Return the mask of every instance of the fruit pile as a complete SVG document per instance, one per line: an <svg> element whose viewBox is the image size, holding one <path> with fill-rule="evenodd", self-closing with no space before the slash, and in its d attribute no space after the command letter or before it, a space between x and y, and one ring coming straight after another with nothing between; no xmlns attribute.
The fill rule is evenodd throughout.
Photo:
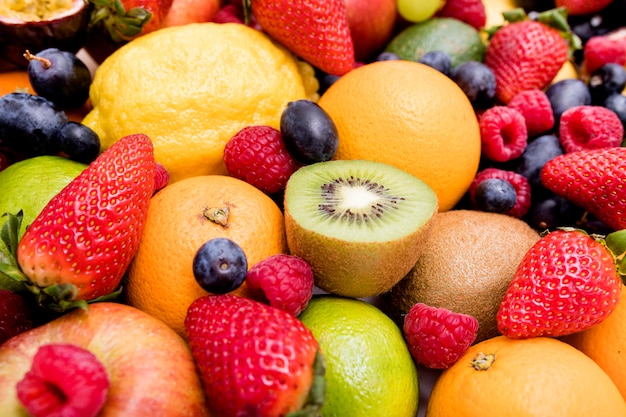
<svg viewBox="0 0 626 417"><path fill-rule="evenodd" d="M63 0L2 3L0 12L0 416L16 416L331 416L444 417L517 415L626 416L626 193L626 36L626 1L402 0Z"/></svg>

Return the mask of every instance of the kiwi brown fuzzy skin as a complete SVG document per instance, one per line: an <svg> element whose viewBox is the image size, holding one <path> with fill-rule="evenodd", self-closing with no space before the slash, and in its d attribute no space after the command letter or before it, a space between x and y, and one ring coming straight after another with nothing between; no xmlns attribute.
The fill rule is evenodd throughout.
<svg viewBox="0 0 626 417"><path fill-rule="evenodd" d="M433 217L417 230L397 240L381 242L358 242L352 243L322 235L313 230L302 228L289 213L288 207L285 207L285 227L290 253L298 255L309 262L313 271L316 286L329 293L352 298L364 298L377 296L388 291L410 271L420 256L426 239L430 232ZM438 211L436 206L433 215Z"/></svg>
<svg viewBox="0 0 626 417"><path fill-rule="evenodd" d="M453 210L436 214L431 222L431 229L420 257L406 277L381 297L389 315L400 324L412 305L420 302L435 307L442 307L457 312L472 315L480 322L476 343L498 335L496 316L499 305L524 255L539 238L539 234L523 221L507 215L469 210Z"/></svg>

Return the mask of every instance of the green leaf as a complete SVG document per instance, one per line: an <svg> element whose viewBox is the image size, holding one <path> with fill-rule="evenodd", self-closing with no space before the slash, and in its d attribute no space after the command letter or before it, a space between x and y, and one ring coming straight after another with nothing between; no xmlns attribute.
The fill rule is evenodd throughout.
<svg viewBox="0 0 626 417"><path fill-rule="evenodd" d="M616 264L618 272L621 277L623 282L626 284L626 230L621 230L608 234L605 238L605 244L615 257Z"/></svg>

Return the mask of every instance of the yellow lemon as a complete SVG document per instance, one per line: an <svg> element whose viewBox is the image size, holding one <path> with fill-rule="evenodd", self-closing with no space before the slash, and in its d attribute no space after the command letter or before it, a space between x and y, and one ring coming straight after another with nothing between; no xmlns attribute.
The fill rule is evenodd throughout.
<svg viewBox="0 0 626 417"><path fill-rule="evenodd" d="M290 101L306 98L314 98L319 85L314 78L313 71L260 31L238 24L197 23L162 29L133 40L108 57L96 71L90 93L93 108L82 122L97 132L104 150L125 135L139 133L147 134L154 142L155 158L169 171L172 182L192 176L228 173L222 160L224 144L238 131L249 124L268 125L278 128L282 111Z"/></svg>

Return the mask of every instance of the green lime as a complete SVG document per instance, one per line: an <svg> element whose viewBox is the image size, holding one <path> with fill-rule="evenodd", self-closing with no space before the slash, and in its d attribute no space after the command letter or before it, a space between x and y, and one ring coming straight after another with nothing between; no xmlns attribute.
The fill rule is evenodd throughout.
<svg viewBox="0 0 626 417"><path fill-rule="evenodd" d="M19 237L24 233L26 226L31 223L45 206L56 194L85 169L87 165L59 156L39 156L16 162L0 172L0 217L0 228L6 223L5 213L17 214L19 210L23 210L23 218L20 230ZM13 290L17 290L21 287L0 274L0 288L5 288ZM0 262L6 261L7 248L2 240L0 240Z"/></svg>
<svg viewBox="0 0 626 417"><path fill-rule="evenodd" d="M482 62L486 49L486 45L478 30L471 26L457 19L441 17L434 17L425 21L406 27L391 40L386 47L386 51L395 53L402 59L418 62L425 53L438 50L445 52L450 56L452 68L466 61L475 61Z"/></svg>
<svg viewBox="0 0 626 417"><path fill-rule="evenodd" d="M325 417L414 417L418 408L419 394L417 369L399 328L389 317L376 307L364 301L331 295L317 295L310 302L299 318L313 333L318 341L326 363L326 397L322 412Z"/></svg>

